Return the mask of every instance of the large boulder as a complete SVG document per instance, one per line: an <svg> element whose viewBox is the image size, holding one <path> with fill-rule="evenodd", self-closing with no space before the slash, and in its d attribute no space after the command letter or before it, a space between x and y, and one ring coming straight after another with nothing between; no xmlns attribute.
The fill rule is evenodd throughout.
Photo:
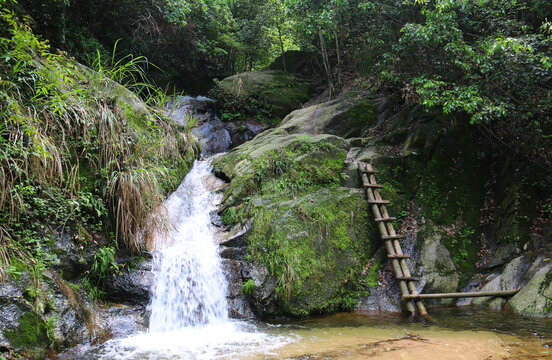
<svg viewBox="0 0 552 360"><path fill-rule="evenodd" d="M308 100L315 89L316 84L298 77L292 74L277 70L266 70L268 71L250 72L242 73L228 77L220 81L215 82L215 87L212 91L213 96L217 99L221 113L222 121L231 121L253 119L260 123L278 124L284 116L294 109L301 107L301 104Z"/></svg>
<svg viewBox="0 0 552 360"><path fill-rule="evenodd" d="M509 301L509 306L512 311L521 315L539 317L552 317L552 265L548 261L545 265L539 263L538 270L528 283Z"/></svg>
<svg viewBox="0 0 552 360"><path fill-rule="evenodd" d="M437 292L453 292L457 290L459 279L458 271L448 249L442 243L442 236L438 233L433 233L426 237L422 246L422 260L424 275L426 279L426 291Z"/></svg>

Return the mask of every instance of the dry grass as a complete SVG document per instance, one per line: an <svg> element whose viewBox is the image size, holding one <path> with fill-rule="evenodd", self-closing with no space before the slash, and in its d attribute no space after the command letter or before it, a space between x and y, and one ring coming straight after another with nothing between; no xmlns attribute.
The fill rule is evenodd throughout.
<svg viewBox="0 0 552 360"><path fill-rule="evenodd" d="M142 104L146 112L135 114L131 107L116 101L117 96L130 96L114 82L142 85L145 59L128 57L119 62L112 56L107 68L98 57L96 71L85 69L61 55L50 53L47 45L36 39L29 28L18 24L8 15L1 15L0 24L7 23L13 36L0 39L0 50L9 53L14 63L0 64L0 144L0 216L6 216L6 224L0 225L0 278L4 275L11 256L24 256L15 246L9 224L18 221L26 205L23 194L25 187L39 188L45 185L62 189L67 199L79 199L81 171L85 163L88 176L93 176L95 189L109 210L112 222L104 229L106 233L113 232L118 241L134 251L139 251L154 233L165 231L169 226L162 210L163 186L169 175L163 163L178 164L191 149L187 137L178 126L163 116L161 112ZM20 39L26 39L27 48L17 46ZM150 94L167 94L156 89ZM112 89L120 89L121 95Z"/></svg>

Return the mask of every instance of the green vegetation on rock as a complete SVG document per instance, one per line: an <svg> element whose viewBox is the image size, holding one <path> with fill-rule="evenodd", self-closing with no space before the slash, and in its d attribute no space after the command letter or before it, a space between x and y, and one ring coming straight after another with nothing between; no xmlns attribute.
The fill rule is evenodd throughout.
<svg viewBox="0 0 552 360"><path fill-rule="evenodd" d="M378 245L371 240L376 238L375 226L371 226L366 202L362 197L360 191L336 188L317 191L286 201L275 195L252 199L249 211L254 214L252 229L248 239L248 254L251 260L256 261L267 267L270 274L277 279L276 296L282 312L298 315L349 309L367 289L365 281L360 279L364 265Z"/></svg>
<svg viewBox="0 0 552 360"><path fill-rule="evenodd" d="M254 72L247 72L231 76L220 81L215 81L215 87L210 94L217 100L220 107L222 121L231 121L252 118L262 123L277 125L285 115L297 108L308 99L314 85L287 72L273 70Z"/></svg>
<svg viewBox="0 0 552 360"><path fill-rule="evenodd" d="M32 312L27 312L19 319L19 324L16 329L5 331L4 333L7 339L15 346L21 348L26 348L45 347L50 341L48 336L46 323L36 314Z"/></svg>

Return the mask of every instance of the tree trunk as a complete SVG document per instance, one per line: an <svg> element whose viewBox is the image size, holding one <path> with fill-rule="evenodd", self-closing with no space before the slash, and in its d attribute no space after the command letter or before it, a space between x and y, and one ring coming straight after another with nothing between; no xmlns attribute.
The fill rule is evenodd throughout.
<svg viewBox="0 0 552 360"><path fill-rule="evenodd" d="M329 99L331 99L334 88L332 76L331 71L331 67L329 63L328 55L326 46L323 34L321 29L319 30L320 48L321 46L320 51L321 51L324 68L327 76L328 84L330 92L329 95Z"/></svg>
<svg viewBox="0 0 552 360"><path fill-rule="evenodd" d="M336 46L337 62L337 85L338 89L341 88L341 62L340 53L338 36L337 31L334 30L334 34Z"/></svg>
<svg viewBox="0 0 552 360"><path fill-rule="evenodd" d="M277 27L279 40L281 49L281 53L283 68L284 71L287 71L284 57L285 50L283 41L281 27L279 23L278 22Z"/></svg>

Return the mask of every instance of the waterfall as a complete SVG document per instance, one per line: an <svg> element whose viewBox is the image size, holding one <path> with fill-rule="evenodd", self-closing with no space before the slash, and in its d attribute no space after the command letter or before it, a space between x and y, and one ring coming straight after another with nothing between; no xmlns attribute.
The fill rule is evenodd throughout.
<svg viewBox="0 0 552 360"><path fill-rule="evenodd" d="M227 321L226 280L221 269L217 246L214 242L210 214L219 198L210 191L207 182L212 173L209 162L197 162L175 192L166 201L167 210L174 228L154 253L153 269L156 278L152 289L151 312L149 331L154 333L177 330L187 327Z"/></svg>
<svg viewBox="0 0 552 360"><path fill-rule="evenodd" d="M167 211L174 229L166 236L156 240L156 248L153 252L153 269L155 278L151 293L149 330L128 337L112 339L96 347L91 347L87 353L68 358L87 360L190 360L235 359L249 358L250 354L260 354L295 340L290 336L277 333L268 334L270 327L264 326L262 332L255 323L228 319L227 284L222 270L210 214L221 201L222 195L211 192L217 185L217 180L211 173L211 164L205 161L197 161L176 191L166 201Z"/></svg>

